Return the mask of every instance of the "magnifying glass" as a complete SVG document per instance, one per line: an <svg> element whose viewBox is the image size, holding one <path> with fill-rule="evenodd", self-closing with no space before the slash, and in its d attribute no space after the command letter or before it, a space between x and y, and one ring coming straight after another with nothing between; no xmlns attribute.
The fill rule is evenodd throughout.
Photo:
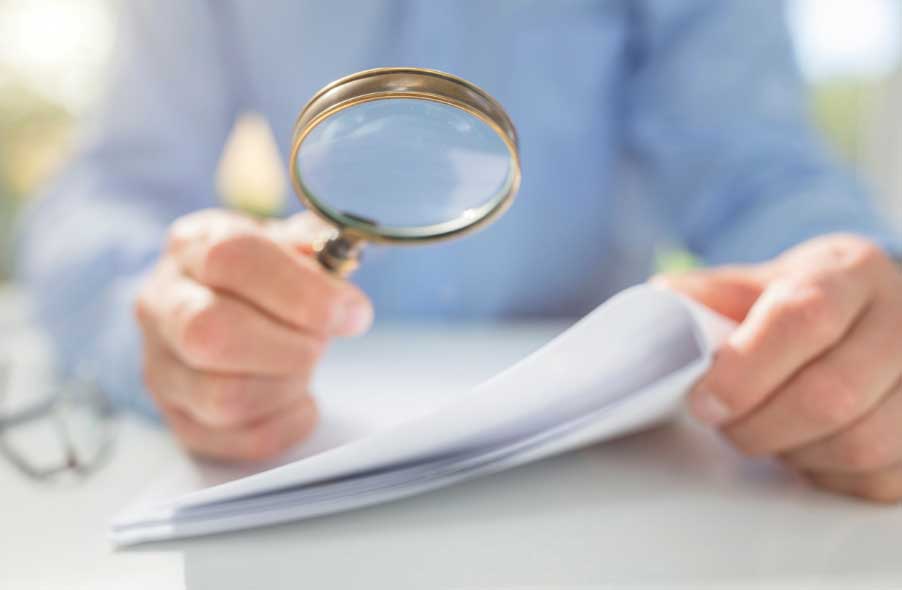
<svg viewBox="0 0 902 590"><path fill-rule="evenodd" d="M340 79L319 90L302 110L294 127L290 175L295 191L305 207L337 228L330 240L315 246L319 262L329 271L344 278L357 268L364 243L417 244L448 239L470 233L492 222L509 207L519 188L521 175L517 135L512 122L500 104L482 89L456 76L433 70L402 67L367 70Z"/></svg>

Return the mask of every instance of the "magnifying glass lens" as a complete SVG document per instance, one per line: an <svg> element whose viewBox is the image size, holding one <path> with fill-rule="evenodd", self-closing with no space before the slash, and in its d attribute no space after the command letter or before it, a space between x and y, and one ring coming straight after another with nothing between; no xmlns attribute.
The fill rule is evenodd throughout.
<svg viewBox="0 0 902 590"><path fill-rule="evenodd" d="M365 224L382 233L389 234L420 230L457 220L463 226L484 215L504 198L515 176L514 166L509 149L496 130L480 118L464 110L439 102L414 98L390 98L366 102L344 109L325 118L310 131L296 152L295 172L307 195L331 216L346 224Z"/></svg>

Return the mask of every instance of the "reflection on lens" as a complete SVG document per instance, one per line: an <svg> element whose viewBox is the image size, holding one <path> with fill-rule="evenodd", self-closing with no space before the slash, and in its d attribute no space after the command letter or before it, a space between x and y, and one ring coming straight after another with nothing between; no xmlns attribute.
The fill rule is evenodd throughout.
<svg viewBox="0 0 902 590"><path fill-rule="evenodd" d="M417 228L459 220L465 224L481 217L505 195L514 175L512 159L506 144L490 125L466 111L434 101L408 98L394 98L366 102L340 111L322 121L305 138L297 153L294 170L309 197L341 219L378 227L382 230Z"/></svg>

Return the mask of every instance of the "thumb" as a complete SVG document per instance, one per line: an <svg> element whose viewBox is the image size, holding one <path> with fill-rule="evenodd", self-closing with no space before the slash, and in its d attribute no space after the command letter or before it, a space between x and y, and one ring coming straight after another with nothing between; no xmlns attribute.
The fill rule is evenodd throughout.
<svg viewBox="0 0 902 590"><path fill-rule="evenodd" d="M765 273L764 268L757 266L735 266L721 268L696 270L685 272L657 275L650 280L653 284L662 286L686 296L711 309L737 322L741 322L766 286Z"/></svg>

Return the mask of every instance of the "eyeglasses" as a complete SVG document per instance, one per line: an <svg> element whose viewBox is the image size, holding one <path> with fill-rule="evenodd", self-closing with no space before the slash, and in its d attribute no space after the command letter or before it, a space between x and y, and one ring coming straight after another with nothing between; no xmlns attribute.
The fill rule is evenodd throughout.
<svg viewBox="0 0 902 590"><path fill-rule="evenodd" d="M105 465L111 454L113 445L113 407L93 379L81 376L65 380L57 380L41 369L0 361L0 455L25 476L34 481L55 481L68 476L81 479L89 476Z"/></svg>

